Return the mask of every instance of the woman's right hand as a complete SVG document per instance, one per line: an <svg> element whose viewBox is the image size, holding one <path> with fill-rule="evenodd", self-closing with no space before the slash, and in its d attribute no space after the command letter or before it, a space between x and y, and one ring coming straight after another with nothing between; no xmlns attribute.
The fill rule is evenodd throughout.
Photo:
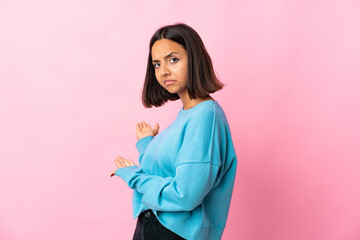
<svg viewBox="0 0 360 240"><path fill-rule="evenodd" d="M140 122L141 123L136 124L136 136L138 140L139 140L144 137L151 136L156 136L158 133L159 129L159 125L160 124L156 123L153 129L149 124L144 121Z"/></svg>

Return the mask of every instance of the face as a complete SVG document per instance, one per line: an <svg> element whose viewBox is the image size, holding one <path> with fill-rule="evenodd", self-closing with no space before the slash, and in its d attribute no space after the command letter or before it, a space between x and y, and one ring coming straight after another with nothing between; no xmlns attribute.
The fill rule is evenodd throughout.
<svg viewBox="0 0 360 240"><path fill-rule="evenodd" d="M187 53L183 46L173 41L166 39L162 39L155 42L152 47L151 51L152 57L152 61L155 71L155 75L157 80L161 86L171 93L177 93L180 97L187 93L186 86L187 86L188 72Z"/></svg>

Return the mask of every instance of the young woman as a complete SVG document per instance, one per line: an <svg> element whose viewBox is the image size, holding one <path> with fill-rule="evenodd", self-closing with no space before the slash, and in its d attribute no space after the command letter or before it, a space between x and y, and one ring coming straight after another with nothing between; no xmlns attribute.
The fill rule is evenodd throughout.
<svg viewBox="0 0 360 240"><path fill-rule="evenodd" d="M215 240L221 239L226 222L236 173L237 160L228 123L224 113L218 102L213 99L209 94L221 89L223 85L214 74L212 63L201 39L194 29L184 24L176 24L163 27L157 30L151 39L147 68L143 90L142 99L144 106L149 108L153 106L159 107L169 100L181 100L183 105L173 123L159 134L159 124L152 127L144 121L136 125L136 135L138 139L136 146L139 152L139 167L135 165L133 161L119 156L115 161L118 169L111 174L121 177L130 188L134 189L133 198L133 217L138 219L133 240L153 239L158 240L165 239L174 240L178 239Z"/></svg>

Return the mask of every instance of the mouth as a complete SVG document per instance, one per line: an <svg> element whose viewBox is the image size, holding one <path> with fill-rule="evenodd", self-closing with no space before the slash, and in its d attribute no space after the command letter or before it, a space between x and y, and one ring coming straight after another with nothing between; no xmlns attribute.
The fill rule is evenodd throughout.
<svg viewBox="0 0 360 240"><path fill-rule="evenodd" d="M164 83L165 86L168 86L172 85L177 81L173 80L165 80Z"/></svg>

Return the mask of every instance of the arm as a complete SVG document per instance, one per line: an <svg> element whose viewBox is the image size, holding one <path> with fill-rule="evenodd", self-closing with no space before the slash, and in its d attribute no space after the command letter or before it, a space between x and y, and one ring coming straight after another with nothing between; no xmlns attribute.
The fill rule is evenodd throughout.
<svg viewBox="0 0 360 240"><path fill-rule="evenodd" d="M118 169L115 174L120 177L127 183L129 187L143 194L142 202L150 208L162 211L190 211L199 205L207 194L212 188L216 181L221 163L220 157L218 128L214 118L214 114L202 114L200 118L192 119L187 125L185 131L184 140L177 155L175 177L162 177L148 174L138 167L134 166Z"/></svg>
<svg viewBox="0 0 360 240"><path fill-rule="evenodd" d="M201 203L203 199L213 186L217 176L218 170L220 166L209 162L191 162L181 164L176 167L176 175L174 178L170 177L165 178L153 175L150 175L142 171L142 169L136 166L132 166L124 168L119 168L115 173L116 175L121 177L127 184L131 188L143 194L142 202L151 209L163 211L191 211Z"/></svg>
<svg viewBox="0 0 360 240"><path fill-rule="evenodd" d="M152 140L158 133L159 129L159 124L157 123L153 129L149 124L143 121L141 122L136 124L136 136L138 140L139 141L135 144L139 152L139 163L140 165L143 156L148 145ZM119 156L118 157L115 161L116 164L118 168L126 167L135 165L131 160L123 158ZM116 171L113 171L110 176L114 176Z"/></svg>
<svg viewBox="0 0 360 240"><path fill-rule="evenodd" d="M136 144L136 148L138 149L139 155L139 164L141 164L142 159L146 149L148 145L152 140L155 137L153 136L146 136L148 137L144 137L139 140L138 141Z"/></svg>
<svg viewBox="0 0 360 240"><path fill-rule="evenodd" d="M154 128L153 129L150 125L143 121L137 124L136 125L136 136L138 140L137 144L136 142L136 147L138 150L140 155L139 158L139 164L141 163L142 157L148 145L154 137L155 136L158 134L159 129L159 125L160 124L156 123Z"/></svg>

